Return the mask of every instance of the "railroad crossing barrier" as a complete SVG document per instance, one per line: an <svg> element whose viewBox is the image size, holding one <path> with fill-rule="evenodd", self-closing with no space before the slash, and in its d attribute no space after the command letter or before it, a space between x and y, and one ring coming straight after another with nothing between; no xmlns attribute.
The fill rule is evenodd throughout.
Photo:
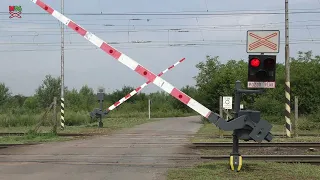
<svg viewBox="0 0 320 180"><path fill-rule="evenodd" d="M239 112L240 106L240 100L236 100L235 104L239 105L236 117L228 121L219 115L213 112L165 80L126 55L108 44L97 36L80 26L70 19L46 4L40 0L30 0L34 3L54 17L62 23L70 28L90 42L121 63L148 80L172 96L209 120L212 124L225 131L234 131L234 139L238 140L237 136L249 140L260 141L264 140L271 141L272 135L269 133L272 127L267 121L260 119L260 112L244 111ZM242 93L247 93L258 92L255 90L241 90L239 85L236 91L236 95ZM232 156L231 154L230 159L234 159L233 162L237 161L241 162L241 159L237 159L238 155ZM235 148L238 142L238 141L234 141ZM241 166L235 169L239 172ZM237 80L237 84L241 84ZM102 112L96 111L101 114Z"/></svg>

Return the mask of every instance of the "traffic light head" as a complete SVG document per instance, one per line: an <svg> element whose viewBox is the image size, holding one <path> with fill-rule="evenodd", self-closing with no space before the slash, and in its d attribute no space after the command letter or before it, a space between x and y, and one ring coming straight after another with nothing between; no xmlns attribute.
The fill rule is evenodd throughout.
<svg viewBox="0 0 320 180"><path fill-rule="evenodd" d="M248 70L248 82L261 83L271 82L275 82L276 59L276 55L249 55Z"/></svg>
<svg viewBox="0 0 320 180"><path fill-rule="evenodd" d="M250 61L250 66L254 68L256 68L260 66L260 59L256 58L252 58Z"/></svg>

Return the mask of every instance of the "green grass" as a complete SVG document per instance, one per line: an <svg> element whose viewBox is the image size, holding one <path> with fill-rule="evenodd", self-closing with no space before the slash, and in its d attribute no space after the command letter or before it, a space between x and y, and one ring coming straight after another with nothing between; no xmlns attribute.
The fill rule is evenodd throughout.
<svg viewBox="0 0 320 180"><path fill-rule="evenodd" d="M184 112L170 110L166 112L151 112L151 119L148 119L148 112L124 111L118 111L116 110L111 112L103 119L104 127L102 128L98 128L98 123L96 119L93 123L88 113L84 111L78 112L67 111L65 114L66 126L65 130L61 130L58 125L58 133L74 133L97 134L109 134L117 130L125 128L130 128L134 126L150 122L160 120L157 118L174 117L179 117L192 115L194 113L182 113ZM16 132L22 133L26 133L34 129L36 124L42 119L44 113L38 114L30 114L18 115L9 113L7 114L0 114L0 132L7 133L12 133ZM30 134L23 136L12 136L0 137L0 143L14 143L37 142L60 141L69 140L72 138L65 138L54 135L50 133L52 129L52 124L51 122L53 117L51 113L49 113L42 126L39 128L37 133L49 133L45 135L34 134ZM58 121L60 116L58 112L57 119Z"/></svg>
<svg viewBox="0 0 320 180"><path fill-rule="evenodd" d="M286 180L300 180L304 179L313 180L320 179L320 170L319 166L315 166L306 164L286 164L262 162L244 162L243 166L240 172L234 172L229 169L229 165L225 162L218 162L214 163L207 163L199 165L193 168L172 169L168 171L167 179L170 180L234 180L272 180L279 180L277 179Z"/></svg>
<svg viewBox="0 0 320 180"><path fill-rule="evenodd" d="M214 125L208 123L204 123L204 124L197 133L195 137L191 138L192 143L193 142L232 142L232 138L217 138L215 137L219 135L219 129ZM320 140L319 141L320 134L319 130L316 129L308 131L304 130L299 131L299 133L308 134L318 134L319 136L319 137L305 136L300 136L296 137L288 138L285 137L285 133L282 125L273 125L273 127L271 131L272 134L283 134L284 138L274 137L272 141L275 142L295 141L298 142L319 142ZM229 132L224 131L223 134L226 135L230 135L233 133L228 131ZM241 141L239 142L243 142L245 141Z"/></svg>
<svg viewBox="0 0 320 180"><path fill-rule="evenodd" d="M59 141L63 141L70 140L70 138L64 137L60 137L50 133L46 133L48 134L28 134L24 136L4 136L0 137L0 144L13 144L32 143L39 143L48 142Z"/></svg>
<svg viewBox="0 0 320 180"><path fill-rule="evenodd" d="M125 128L130 128L134 126L150 122L157 121L157 119L140 118L136 118L132 117L133 118L104 118L103 121L103 128L98 128L98 122L91 123L86 125L76 126L69 126L63 131L59 130L58 132L71 133L109 133L113 131Z"/></svg>
<svg viewBox="0 0 320 180"><path fill-rule="evenodd" d="M61 130L58 127L58 133L75 133L98 134L108 134L120 129L126 128L130 128L134 126L150 122L156 121L159 119L137 118L103 118L104 128L98 128L98 122L90 123L85 125L73 126L66 126L66 130ZM33 129L35 126L26 126L24 127L8 127L0 128L0 132L4 132L8 133L9 132L13 133L14 132L19 132L26 133L28 134L24 136L6 136L0 137L0 143L4 144L5 143L18 143L37 142L41 142L62 141L69 140L72 138L61 137L53 135L55 134L50 133L51 127L45 126L40 127L38 133L47 133L43 135L37 134L29 134L27 132Z"/></svg>
<svg viewBox="0 0 320 180"><path fill-rule="evenodd" d="M150 122L157 121L158 119L138 118L104 118L103 121L104 127L102 128L98 128L98 123L96 122L85 125L77 126L68 126L64 131L60 130L57 132L70 133L84 133L107 134L120 129L126 128L130 128L134 126Z"/></svg>
<svg viewBox="0 0 320 180"><path fill-rule="evenodd" d="M33 126L38 123L41 119L45 119L44 126L50 125L53 117L52 112L48 113L46 117L42 116L45 114L44 112L36 114L32 113L18 114L14 114L10 112L4 114L0 114L0 127L22 127ZM83 111L76 112L70 111L66 111L65 114L66 126L73 126L86 125L92 122L90 118L89 112ZM123 110L119 111L117 109L107 114L106 118L148 118L148 112L130 111ZM178 117L184 117L188 116L195 115L195 113L185 113L181 111L175 110L170 110L166 111L151 111L151 118L155 118ZM57 113L57 118L59 119L61 113Z"/></svg>

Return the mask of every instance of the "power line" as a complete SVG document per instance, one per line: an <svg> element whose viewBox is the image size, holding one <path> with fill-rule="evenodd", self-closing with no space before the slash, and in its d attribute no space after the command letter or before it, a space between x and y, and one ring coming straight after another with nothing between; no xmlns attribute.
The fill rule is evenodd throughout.
<svg viewBox="0 0 320 180"><path fill-rule="evenodd" d="M200 43L178 44L166 44L158 45L160 44L151 45L147 45L145 46L141 45L139 46L135 44L131 46L114 45L115 47L125 49L147 48L161 48L180 47L197 47L210 46L221 47L240 46L245 46L246 44L247 43L235 42L228 42L230 43L217 42L215 43L213 42L209 43ZM46 49L42 49L36 48L38 49L18 49L0 50L0 52L21 52L50 51L60 51L60 49L52 49L54 48ZM320 39L316 40L311 40L291 41L290 43L291 45L310 44L320 44ZM86 47L90 47L90 45L87 45L83 46L78 46L83 48L65 48L65 50L98 50L100 49L95 47L89 48L84 48ZM56 46L50 46L53 47L61 47L57 44Z"/></svg>
<svg viewBox="0 0 320 180"><path fill-rule="evenodd" d="M254 27L260 25L280 25L285 22L271 22L273 23L255 24L246 24L240 25L242 24L233 25L235 24L225 25L184 25L186 24L177 25L153 24L135 25L135 27L162 27L167 26L184 27L183 30L188 30L188 32L216 31L239 31L241 30L234 27L247 27L245 28ZM140 32L154 32L156 33L163 32L167 33L172 28L160 28L138 29L133 30L121 29L113 29L114 27L129 26L122 24L116 24L106 28L94 28L90 30L103 34L107 33ZM282 12L242 12L236 11L232 12L228 11L219 11L225 13L192 13L195 17L183 17L186 18L213 18L211 17L199 17L197 16L210 15L238 15L242 14L246 15L261 14L285 14ZM30 29L25 31L23 30L24 34L16 35L0 36L0 37L25 36L29 36L33 37L41 35L60 35L49 33L52 32L58 32L52 29L48 30L48 27L44 28L38 27L33 28L23 27L25 29ZM154 13L143 13L145 14L137 13L106 13L102 14L94 13L72 13L68 15L91 15L95 16L116 14L119 15L170 15L192 15L189 13L160 13ZM183 45L187 47L198 46L202 46L206 44L198 44L191 41L184 41L188 44L177 44L177 41L170 41L171 45L166 46L181 46ZM59 24L58 22L54 23L53 20L42 20L46 22L34 20L27 20L26 24L27 23L44 24ZM313 25L296 25L290 29L304 29L307 27L311 27L311 29L318 29L320 25L315 24ZM29 45L46 46L54 45L54 43L29 43ZM320 11L299 11L295 12L289 12L293 14L296 13L304 14L305 13L320 13ZM293 21L290 23L301 22L307 22L320 21L320 20L305 20L303 21ZM104 25L99 24L89 23L87 24L83 23L82 25ZM299 41L291 43L299 43L308 42L308 40L304 41ZM231 45L243 45L242 43L238 44L235 42L231 43ZM47 13L23 13L26 14L47 14ZM78 42L73 42L73 46L79 46ZM25 23L22 21L12 21L18 24L21 23ZM9 45L19 45L19 41L18 43L9 43ZM5 29L18 28L16 27L11 27L6 26ZM162 18L165 19L173 19L177 17L171 17L169 18ZM78 34L72 31L69 35ZM44 32L47 34L40 34L37 32ZM224 45L223 42L219 42L221 46ZM38 34L26 34L30 32ZM120 42L119 42L115 44L125 44ZM313 43L317 43L317 40L314 40ZM103 20L111 20L109 19L100 19ZM143 20L151 20L147 18ZM160 18L152 18L155 19L162 19ZM125 20L130 20L128 19L122 19ZM160 42L158 41L152 41L155 42ZM34 31L30 30L35 29ZM0 12L0 14L4 12Z"/></svg>
<svg viewBox="0 0 320 180"><path fill-rule="evenodd" d="M161 26L159 27L168 26L173 26L184 27L182 26L189 27L215 27L213 28L222 27L248 27L272 25L277 26L283 26L281 25L285 23L283 22L272 22L268 23L263 23L243 24L203 24L199 25L195 24L176 24L172 25L168 24L136 24L133 26L138 27L156 27ZM104 27L104 29L107 28L111 29L115 27L126 27L129 25L127 24L116 24L96 23L84 23L81 25L95 25ZM24 21L19 21L17 22L10 22L10 24L38 24L40 25L45 24L49 24L58 25L58 23L44 22L46 23L41 22L33 21L22 22ZM289 22L292 24L298 23L302 23L319 22L320 20L303 20L299 21L295 21ZM25 29L48 29L48 27L22 27ZM305 25L311 26L315 24L304 24L302 25L298 24L294 26L307 26ZM16 28L18 27L12 26L7 26L4 28Z"/></svg>
<svg viewBox="0 0 320 180"><path fill-rule="evenodd" d="M282 15L286 13L282 12L233 12L213 13L173 13L169 12L167 13L64 13L65 15L69 15L69 16L73 15L80 16L131 16L135 15L154 16L204 16L229 16L248 15ZM288 13L291 14L319 14L320 12L320 11L292 11ZM47 15L49 14L45 13L23 12L25 13L22 14L27 15L44 15L49 16ZM6 15L9 13L7 12L0 12L0 15Z"/></svg>
<svg viewBox="0 0 320 180"><path fill-rule="evenodd" d="M239 25L239 29L235 28L219 27L204 27L196 28L198 27L190 28L184 28L178 31L171 30L176 28L144 28L132 30L129 30L129 32L150 32L157 33L162 32L167 33L168 31L173 32L181 33L200 32L200 30L204 31L213 32L225 31L232 32L237 32L241 31L240 27ZM96 32L94 33L104 34L109 33L107 34L114 33L127 33L129 29L120 29L122 28L114 29L93 28L89 30ZM17 31L15 32L33 33L37 33L40 35L39 33L44 32L49 34L52 33L58 32L58 30L47 30L44 28L26 28L30 30ZM306 25L299 25L301 26L292 27L291 29L299 30L304 29L306 29ZM316 25L307 25L309 29L319 29L320 25L318 24L314 24ZM16 27L7 27L8 30L18 28ZM9 35L5 35L1 37L4 37L14 36L13 34ZM262 28L260 27L250 27L253 29ZM283 30L284 30L283 26L282 28L278 28L276 29ZM68 33L71 34L76 34L78 33L72 32ZM268 27L271 28L276 28L274 27ZM263 28L266 29L266 27Z"/></svg>
<svg viewBox="0 0 320 180"><path fill-rule="evenodd" d="M189 17L159 17L145 18L139 17L140 20L144 20L148 21L153 20L171 20L188 19L193 19L197 18L200 19L204 19L213 18L210 16L211 17L195 16L191 16L193 17L187 16ZM99 16L95 16L94 15L95 19L90 18L89 20L110 20L123 21L127 21L131 19L133 17L123 18L96 18ZM51 21L58 22L57 20L53 19L48 19L44 20L42 19L38 19L35 21L40 22L42 21L49 22ZM27 19L21 19L18 21L13 21L10 19L4 18L6 19L0 19L2 21L18 22L20 21L29 20ZM72 18L78 22L87 21L89 21L82 18L78 19L76 15L76 17ZM7 15L7 12L0 12L0 16L3 15ZM316 9L311 9L314 10L319 10L318 8ZM42 17L44 16L40 16L37 18ZM228 11L231 12L235 12L233 11ZM280 9L281 11L283 10L281 9ZM45 12L44 15L46 15ZM258 11L260 10L255 10ZM236 13L235 15L237 15Z"/></svg>
<svg viewBox="0 0 320 180"><path fill-rule="evenodd" d="M207 24L201 24L197 25L189 24L177 24L173 25L167 24L136 24L134 25L138 27L141 26L151 26L149 27L156 26L198 26L221 26L226 27L245 26L264 25L270 25L283 24L286 22L271 22L269 23L262 23L244 24L217 24L213 25ZM56 22L47 22L29 21L7 21L8 23L13 24L41 24L39 25L49 24L56 25L60 23ZM92 25L92 26L96 25L99 26L112 27L123 26L127 27L129 25L127 24L117 24L99 23L83 23L81 24L87 26ZM293 21L289 23L306 22L319 22L320 20L306 20L304 21ZM197 19L199 18L194 18Z"/></svg>
<svg viewBox="0 0 320 180"><path fill-rule="evenodd" d="M246 40L238 39L234 39L232 40L204 40L206 41L200 40L187 40L177 41L179 40L169 41L172 43L202 43L206 42L211 43L227 43L242 42ZM57 45L61 43L59 42L9 42L11 43L2 42L0 45L42 45L40 46L47 45L52 45L56 44ZM167 43L167 40L157 40L153 41L149 40L151 41L144 41L140 42L134 41L130 42L124 41L110 42L106 42L109 44L144 44L163 43ZM74 45L83 44L91 46L91 44L87 42L83 41L78 41L74 42L65 43L67 44ZM304 39L290 39L295 42L314 41L320 41L320 37L319 39L310 39L312 40ZM284 42L284 40L280 40L280 42Z"/></svg>

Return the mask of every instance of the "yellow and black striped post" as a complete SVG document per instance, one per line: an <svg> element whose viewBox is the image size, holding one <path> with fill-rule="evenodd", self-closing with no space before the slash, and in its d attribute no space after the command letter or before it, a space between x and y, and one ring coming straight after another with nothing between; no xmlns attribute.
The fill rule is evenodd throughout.
<svg viewBox="0 0 320 180"><path fill-rule="evenodd" d="M286 123L285 124L287 137L291 137L291 132L292 130L290 118L291 111L290 100L290 66L289 47L289 12L288 14L289 9L288 4L288 0L285 0L285 119Z"/></svg>
<svg viewBox="0 0 320 180"><path fill-rule="evenodd" d="M61 129L64 129L65 127L64 111L64 98L61 98L61 119L60 117L61 123Z"/></svg>
<svg viewBox="0 0 320 180"><path fill-rule="evenodd" d="M291 111L290 104L291 104L290 99L290 82L286 82L285 85L285 96L286 100L284 101L286 101L285 106L285 118L286 122L285 127L286 125L286 131L287 137L291 137L292 126L290 118Z"/></svg>

